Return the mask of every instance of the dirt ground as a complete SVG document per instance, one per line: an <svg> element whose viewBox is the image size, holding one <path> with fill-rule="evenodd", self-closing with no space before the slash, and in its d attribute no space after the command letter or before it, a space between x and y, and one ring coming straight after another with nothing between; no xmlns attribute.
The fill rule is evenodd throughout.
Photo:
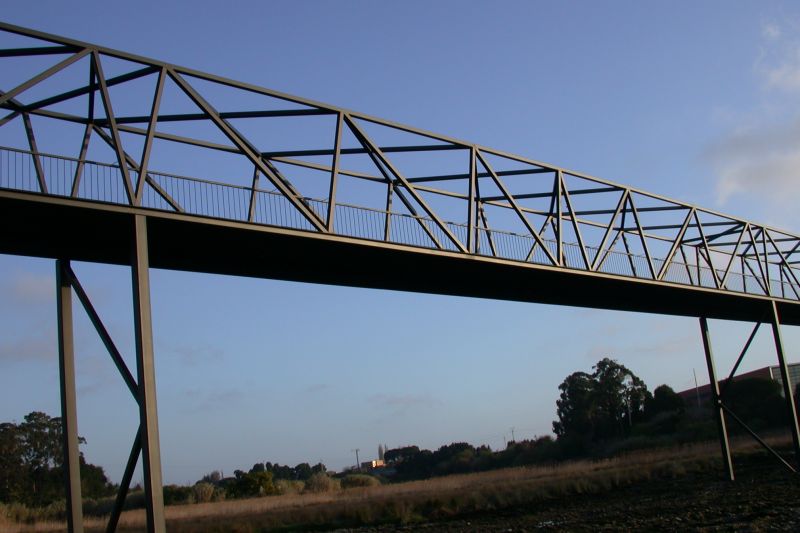
<svg viewBox="0 0 800 533"><path fill-rule="evenodd" d="M444 522L424 523L411 526L387 526L337 530L340 532L391 532L422 531L427 533L442 532L519 532L547 530L588 531L607 530L670 531L800 531L800 475L790 473L769 457L758 454L736 464L737 480L733 483L722 480L721 470L690 474L674 479L642 483L601 494L587 494L487 513L481 513Z"/></svg>

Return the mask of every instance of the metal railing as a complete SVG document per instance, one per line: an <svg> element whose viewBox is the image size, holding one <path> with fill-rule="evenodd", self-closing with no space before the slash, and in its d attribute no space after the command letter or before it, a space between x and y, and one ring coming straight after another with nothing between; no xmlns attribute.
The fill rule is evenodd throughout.
<svg viewBox="0 0 800 533"><path fill-rule="evenodd" d="M283 195L275 191L255 190L252 217L250 212L252 188L153 171L148 171L149 183L143 189L140 207L175 212L174 203L186 214L308 231L313 231L311 224ZM122 173L118 165L76 159L50 154L38 153L38 166L32 152L0 146L0 188L108 203L129 205ZM457 251L455 245L430 218L337 203L334 210L334 233L338 235L419 247ZM476 254L529 263L551 265L549 258L531 235L478 227L476 231ZM672 259L660 281L761 295L767 294L757 277L740 272L730 271L723 287L717 287L714 274L709 267L685 263ZM600 253L602 261L599 272L642 279L652 279L647 258L641 255L585 246L590 262ZM564 269L587 270L578 244L564 242L562 248ZM787 280L769 279L772 296L800 300L799 288ZM323 199L303 198L303 202L324 220L328 210L328 201ZM468 229L464 223L445 222L448 228L461 242L465 241ZM553 257L557 255L557 241L542 239ZM663 258L652 258L653 268L658 273L664 264ZM139 181L138 172L132 169L128 171L134 185ZM46 189L42 191L37 165ZM724 271L718 269L716 278L722 278Z"/></svg>

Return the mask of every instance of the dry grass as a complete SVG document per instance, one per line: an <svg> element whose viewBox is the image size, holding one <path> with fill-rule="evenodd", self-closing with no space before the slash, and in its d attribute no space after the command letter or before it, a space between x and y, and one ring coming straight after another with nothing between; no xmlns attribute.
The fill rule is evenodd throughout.
<svg viewBox="0 0 800 533"><path fill-rule="evenodd" d="M319 494L292 494L259 498L167 507L166 514L169 531L259 531L272 528L295 528L321 526L326 524L347 526L381 522L412 523L422 520L443 518L461 513L495 509L536 501L544 501L574 494L599 492L653 478L675 477L705 468L718 468L718 443L702 443L673 448L635 452L623 456L597 461L573 461L552 466L520 467L372 487L354 488ZM11 523L0 517L0 531L19 533L30 531L65 531L64 523L42 522L30 525ZM144 531L144 510L124 511L120 520L120 531ZM104 531L105 521L98 518L87 518L86 531ZM746 452L758 446L739 439L732 445L738 453ZM774 437L772 445L785 444L786 438Z"/></svg>

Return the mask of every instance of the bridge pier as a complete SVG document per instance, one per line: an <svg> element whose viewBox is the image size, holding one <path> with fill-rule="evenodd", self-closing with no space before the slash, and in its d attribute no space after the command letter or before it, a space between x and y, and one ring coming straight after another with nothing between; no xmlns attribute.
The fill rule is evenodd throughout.
<svg viewBox="0 0 800 533"><path fill-rule="evenodd" d="M70 533L84 532L83 524L78 440L72 310L72 291L74 290L138 405L140 422L107 529L109 533L115 531L140 453L142 457L147 531L151 533L162 533L166 531L165 522L156 397L154 356L150 296L147 218L143 215L133 215L131 231L131 265L137 374L137 380L133 377L87 295L71 268L69 260L61 259L56 261L58 330L63 447L68 529Z"/></svg>
<svg viewBox="0 0 800 533"><path fill-rule="evenodd" d="M134 215L132 256L131 260L136 354L138 381L138 399L140 414L140 424L147 523L147 530L152 533L162 533L166 531L165 523L161 466L156 397L155 374L150 295L147 219L144 215Z"/></svg>
<svg viewBox="0 0 800 533"><path fill-rule="evenodd" d="M785 357L780 329L780 321L776 303L773 299L761 320L768 319L772 327L773 338L782 380L783 393L787 408L787 419L793 443L794 466L770 446L758 435L725 403L726 395L738 369L762 322L757 322L751 334L732 369L721 391L716 373L707 321L705 317L700 318L700 326L709 377L712 400L712 407L718 428L723 462L727 476L731 481L735 479L725 415L728 415L763 447L790 471L797 474L800 469L800 430L791 382Z"/></svg>
<svg viewBox="0 0 800 533"><path fill-rule="evenodd" d="M780 322L776 304L774 300L770 303L771 311L771 322L773 334L782 381L784 396L787 406L787 410L789 421L789 425L792 436L796 467L800 469L800 429L798 425L797 413L792 390L791 382L785 357L780 329Z"/></svg>
<svg viewBox="0 0 800 533"><path fill-rule="evenodd" d="M83 533L83 525L77 417L75 367L72 312L72 289L68 272L69 260L56 260L58 344L59 348L59 365L61 412L63 465L65 484L67 524L69 533Z"/></svg>

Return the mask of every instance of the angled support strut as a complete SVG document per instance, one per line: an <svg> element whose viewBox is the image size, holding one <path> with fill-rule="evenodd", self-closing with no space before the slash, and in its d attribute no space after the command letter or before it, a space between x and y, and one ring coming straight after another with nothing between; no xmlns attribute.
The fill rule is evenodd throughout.
<svg viewBox="0 0 800 533"><path fill-rule="evenodd" d="M732 481L735 479L725 418L725 412L720 397L719 383L716 376L716 372L707 320L705 317L700 317L700 326L706 360L709 377L712 400L712 407L718 428L723 464L728 478Z"/></svg>

